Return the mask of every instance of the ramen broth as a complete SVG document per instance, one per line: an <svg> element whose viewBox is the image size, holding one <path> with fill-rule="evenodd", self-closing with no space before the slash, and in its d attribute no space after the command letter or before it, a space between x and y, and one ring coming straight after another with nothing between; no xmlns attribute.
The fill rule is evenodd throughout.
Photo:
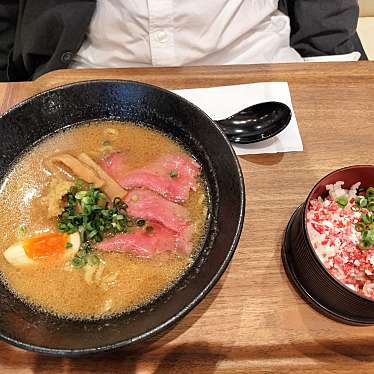
<svg viewBox="0 0 374 374"><path fill-rule="evenodd" d="M4 283L19 297L32 305L59 316L75 318L98 318L131 310L154 299L176 282L191 264L205 230L207 207L207 198L205 184L199 177L196 191L191 191L188 200L181 205L187 208L194 230L192 240L194 249L190 255L182 255L178 253L164 252L151 258L142 258L130 253L96 251L104 265L93 274L87 274L87 269L83 268L75 269L65 257L58 255L40 259L36 266L17 268L8 263L1 254L0 259L0 269ZM186 150L173 140L155 131L129 123L109 122L96 122L73 128L57 134L37 145L17 163L0 188L0 226L2 230L2 236L0 240L0 251L3 252L15 242L20 241L20 235L26 238L36 234L56 230L56 218L48 218L45 199L53 174L45 165L46 160L56 154L64 152L74 156L84 152L96 160L112 149L123 151L131 168L141 168L164 154L187 154Z"/></svg>

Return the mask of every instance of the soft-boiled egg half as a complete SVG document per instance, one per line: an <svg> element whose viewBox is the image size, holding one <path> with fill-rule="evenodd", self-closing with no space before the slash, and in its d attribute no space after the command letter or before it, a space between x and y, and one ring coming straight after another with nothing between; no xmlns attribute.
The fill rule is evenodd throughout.
<svg viewBox="0 0 374 374"><path fill-rule="evenodd" d="M67 257L74 255L79 250L80 244L80 237L79 233L70 234L63 233L49 232L34 236L18 242L12 245L4 251L3 255L8 262L14 266L19 267L36 264L38 260L44 258L61 254Z"/></svg>

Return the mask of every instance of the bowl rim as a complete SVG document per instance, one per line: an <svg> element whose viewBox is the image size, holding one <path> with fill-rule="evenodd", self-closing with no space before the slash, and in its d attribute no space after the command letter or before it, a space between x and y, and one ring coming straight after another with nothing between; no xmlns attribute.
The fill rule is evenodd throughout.
<svg viewBox="0 0 374 374"><path fill-rule="evenodd" d="M302 210L303 217L302 221L303 229L305 236L304 236L307 243L308 248L312 253L313 257L317 260L317 262L322 269L324 273L334 281L338 287L341 287L353 295L370 303L374 304L374 300L367 297L359 294L347 286L341 281L331 274L328 271L320 259L315 250L312 244L309 236L309 232L307 228L307 218L306 213L309 208L309 206L312 196L317 188L321 186L323 181L329 177L340 172L344 171L359 168L357 167L363 168L374 169L374 165L368 164L357 164L355 165L347 166L332 171L321 178L313 187L309 193Z"/></svg>
<svg viewBox="0 0 374 374"><path fill-rule="evenodd" d="M117 79L96 79L92 80L83 80L57 86L43 91L33 95L21 101L8 109L0 115L0 120L31 101L46 94L71 87L105 83L120 84L134 84L157 90L174 97L190 106L209 122L218 132L228 147L227 149L235 165L235 168L238 174L240 195L239 193L240 208L238 219L238 224L224 260L213 276L206 285L189 303L170 318L163 323L154 328L144 332L136 337L125 340L120 340L112 344L97 347L68 349L50 348L23 342L14 338L7 336L0 332L0 339L15 346L29 351L48 354L58 356L78 356L110 351L117 350L121 348L141 342L162 332L167 330L184 317L201 302L219 280L224 273L230 262L234 254L240 239L244 224L246 201L245 186L243 174L238 158L231 144L222 130L208 114L193 103L181 96L167 89L154 85L138 81Z"/></svg>

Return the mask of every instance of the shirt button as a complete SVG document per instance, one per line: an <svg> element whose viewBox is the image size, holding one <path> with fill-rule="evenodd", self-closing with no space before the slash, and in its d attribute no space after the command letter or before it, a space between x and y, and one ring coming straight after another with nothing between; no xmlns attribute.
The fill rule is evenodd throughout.
<svg viewBox="0 0 374 374"><path fill-rule="evenodd" d="M73 53L71 52L64 52L61 56L61 61L65 64L70 63L72 61L73 57Z"/></svg>
<svg viewBox="0 0 374 374"><path fill-rule="evenodd" d="M156 35L158 42L163 44L167 42L169 38L169 36L167 32L163 31L158 31Z"/></svg>

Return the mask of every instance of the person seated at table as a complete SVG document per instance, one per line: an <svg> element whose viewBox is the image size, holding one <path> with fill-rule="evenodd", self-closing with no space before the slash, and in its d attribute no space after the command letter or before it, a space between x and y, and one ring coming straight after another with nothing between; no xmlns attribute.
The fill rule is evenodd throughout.
<svg viewBox="0 0 374 374"><path fill-rule="evenodd" d="M0 80L30 80L55 69L68 68L144 67L153 66L210 65L293 62L303 61L303 57L310 56L344 54L359 50L364 54L356 33L358 14L357 0L279 0L238 0L219 0L209 1L187 0L140 0L134 1L116 0L2 0L0 7Z"/></svg>

